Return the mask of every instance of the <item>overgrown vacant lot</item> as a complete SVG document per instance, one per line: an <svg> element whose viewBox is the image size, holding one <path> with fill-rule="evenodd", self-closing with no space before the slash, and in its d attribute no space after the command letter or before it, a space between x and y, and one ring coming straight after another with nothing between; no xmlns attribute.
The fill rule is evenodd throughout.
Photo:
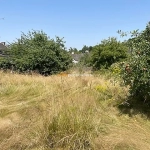
<svg viewBox="0 0 150 150"><path fill-rule="evenodd" d="M123 114L116 106L122 101L125 100L128 93L128 89L119 85L120 84L111 78L107 79L103 76L77 77L58 76L44 77L36 75L29 76L5 73L0 72L0 150L44 150L55 149L78 150L82 149L91 150L93 149L98 150L100 149L105 150L150 150L150 121L145 117L140 114L136 114L131 117L127 114Z"/></svg>

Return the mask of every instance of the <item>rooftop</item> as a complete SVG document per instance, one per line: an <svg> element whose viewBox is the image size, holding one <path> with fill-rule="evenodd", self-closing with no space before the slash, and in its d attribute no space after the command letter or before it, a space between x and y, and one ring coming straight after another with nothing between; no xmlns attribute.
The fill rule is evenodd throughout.
<svg viewBox="0 0 150 150"><path fill-rule="evenodd" d="M5 42L1 42L0 45L0 50L4 50L8 47L5 46Z"/></svg>

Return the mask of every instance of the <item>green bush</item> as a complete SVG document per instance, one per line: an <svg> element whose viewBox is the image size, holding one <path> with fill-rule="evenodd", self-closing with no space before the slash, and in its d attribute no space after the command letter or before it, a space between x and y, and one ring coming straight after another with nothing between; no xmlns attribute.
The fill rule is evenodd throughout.
<svg viewBox="0 0 150 150"><path fill-rule="evenodd" d="M140 32L137 30L131 32L132 39L128 40L128 44L130 51L130 56L127 61L126 63L122 64L122 73L125 84L130 86L130 92L131 96L135 97L143 101L147 101L150 100L150 39L149 41L150 33L150 23L149 23L144 31Z"/></svg>
<svg viewBox="0 0 150 150"><path fill-rule="evenodd" d="M43 75L48 75L56 73L62 71L64 71L70 67L72 61L71 57L67 51L66 52L65 46L63 40L56 36L56 40L52 39L51 39L42 31L33 31L26 34L22 33L21 38L19 39L15 42L11 44L10 45L8 49L7 54L8 57L3 58L0 62L0 67L3 69L13 69L14 71L23 72L27 72L34 71L38 72Z"/></svg>
<svg viewBox="0 0 150 150"><path fill-rule="evenodd" d="M127 56L127 48L124 43L119 42L116 38L108 38L110 39L101 41L101 44L97 45L92 48L91 60L91 64L95 70L102 69L107 69L114 63L122 60L126 58Z"/></svg>
<svg viewBox="0 0 150 150"><path fill-rule="evenodd" d="M113 75L120 76L121 74L121 66L123 62L119 62L112 64L109 69Z"/></svg>

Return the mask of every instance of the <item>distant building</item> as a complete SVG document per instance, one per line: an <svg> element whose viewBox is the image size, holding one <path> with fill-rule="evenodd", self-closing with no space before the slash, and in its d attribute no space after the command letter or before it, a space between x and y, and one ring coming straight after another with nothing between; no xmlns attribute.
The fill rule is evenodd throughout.
<svg viewBox="0 0 150 150"><path fill-rule="evenodd" d="M5 44L5 42L1 42L0 45L0 57L4 57L4 55L5 57L4 52L7 48Z"/></svg>

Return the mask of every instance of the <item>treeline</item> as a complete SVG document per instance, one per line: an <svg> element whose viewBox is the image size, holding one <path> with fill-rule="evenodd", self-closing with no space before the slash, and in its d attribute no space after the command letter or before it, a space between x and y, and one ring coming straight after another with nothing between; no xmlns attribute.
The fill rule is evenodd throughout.
<svg viewBox="0 0 150 150"><path fill-rule="evenodd" d="M66 70L73 66L73 61L72 54L84 54L79 62L81 65L91 67L95 70L103 69L107 69L113 64L117 62L125 61L129 58L131 46L134 41L139 41L142 39L137 35L132 37L128 40L123 42L118 41L115 37L109 37L108 39L102 40L99 44L92 46L86 46L85 44L81 50L79 50L76 48L69 48L68 51L65 45L65 41L61 38L57 37L54 39L49 38L47 34L42 31L36 31L32 30L26 34L22 33L20 38L16 42L10 43L7 49L4 54L4 55L8 57L0 57L0 69L10 69L17 72L21 73L35 71L43 75L49 75L61 72ZM142 36L149 38L148 25L143 32ZM121 33L121 35L125 35L125 33Z"/></svg>
<svg viewBox="0 0 150 150"><path fill-rule="evenodd" d="M79 63L83 65L84 66L90 66L94 69L108 68L110 65L127 57L127 48L124 43L120 42L115 38L110 38L106 40L100 41L102 42L98 45L92 46L86 46L86 45L80 50L75 49L77 48L70 48L68 51L65 46L65 42L61 38L57 37L54 39L49 38L47 34L42 31L31 31L26 34L22 33L20 38L16 41L12 43L9 44L8 48L4 53L5 57L0 58L0 68L5 70L8 69L21 73L25 73L33 71L35 71L43 75L49 75L61 72L66 70L73 66L72 59L72 53L77 54L84 54Z"/></svg>

